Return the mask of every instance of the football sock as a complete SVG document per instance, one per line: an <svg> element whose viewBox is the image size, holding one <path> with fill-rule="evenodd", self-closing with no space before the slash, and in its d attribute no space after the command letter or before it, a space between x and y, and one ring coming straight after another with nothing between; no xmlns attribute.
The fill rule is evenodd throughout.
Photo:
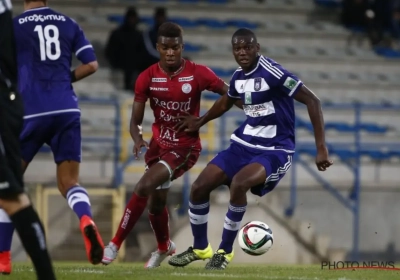
<svg viewBox="0 0 400 280"><path fill-rule="evenodd" d="M0 252L6 252L11 250L12 239L14 230L14 227L7 213L2 209L0 209Z"/></svg>
<svg viewBox="0 0 400 280"><path fill-rule="evenodd" d="M71 209L75 212L79 219L80 219L84 216L88 216L88 217L92 218L91 206L89 197L87 192L86 189L78 185L76 185L69 189L67 193L66 198Z"/></svg>
<svg viewBox="0 0 400 280"><path fill-rule="evenodd" d="M169 216L167 207L164 207L163 211L159 214L156 215L149 212L149 217L150 223L155 234L158 245L158 250L161 251L167 251L169 246L170 237L169 236Z"/></svg>
<svg viewBox="0 0 400 280"><path fill-rule="evenodd" d="M32 206L30 206L22 210L21 210L10 217L20 238L20 239L34 266L39 280L56 280L50 257L47 249L44 230L39 218Z"/></svg>
<svg viewBox="0 0 400 280"><path fill-rule="evenodd" d="M240 224L242 220L246 210L246 205L234 205L230 204L228 211L225 218L224 227L222 237L222 241L218 249L222 249L228 254L232 252L235 239L240 228Z"/></svg>
<svg viewBox="0 0 400 280"><path fill-rule="evenodd" d="M116 234L112 241L119 249L121 245L133 228L136 223L139 219L143 213L147 205L148 197L141 197L134 193L133 194L127 205L125 209L124 215L121 220Z"/></svg>
<svg viewBox="0 0 400 280"><path fill-rule="evenodd" d="M195 204L189 200L189 215L192 232L194 239L193 248L201 250L207 248L208 244L209 244L207 235L207 231L208 215L210 208L209 201L204 202Z"/></svg>

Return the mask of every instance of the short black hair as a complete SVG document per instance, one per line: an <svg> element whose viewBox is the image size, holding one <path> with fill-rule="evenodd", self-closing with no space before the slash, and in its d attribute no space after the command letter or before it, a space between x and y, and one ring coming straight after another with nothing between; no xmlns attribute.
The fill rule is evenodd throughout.
<svg viewBox="0 0 400 280"><path fill-rule="evenodd" d="M251 30L247 28L238 28L240 29L236 30L232 36L232 41L234 37L253 37L257 43L257 38L254 32Z"/></svg>
<svg viewBox="0 0 400 280"><path fill-rule="evenodd" d="M182 38L183 36L183 30L181 26L175 23L171 22L166 22L162 24L161 24L158 30L158 37L162 37L175 38L177 37Z"/></svg>

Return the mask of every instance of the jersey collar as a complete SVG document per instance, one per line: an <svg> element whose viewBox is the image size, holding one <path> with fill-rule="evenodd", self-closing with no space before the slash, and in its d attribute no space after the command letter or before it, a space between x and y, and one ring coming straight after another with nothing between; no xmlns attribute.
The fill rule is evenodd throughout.
<svg viewBox="0 0 400 280"><path fill-rule="evenodd" d="M24 12L24 13L34 11L36 11L48 9L50 8L46 6L42 6L44 7L41 7L29 9L25 11Z"/></svg>
<svg viewBox="0 0 400 280"><path fill-rule="evenodd" d="M185 67L186 63L186 60L182 58L182 62L181 65L176 71L171 74L168 73L163 70L160 64L161 63L158 63L159 69L166 75L170 78L170 79L176 76L182 72Z"/></svg>
<svg viewBox="0 0 400 280"><path fill-rule="evenodd" d="M246 76L252 74L253 73L258 69L260 62L261 55L258 55L258 59L257 57L258 60L256 65L254 69L251 71L247 73L244 73Z"/></svg>

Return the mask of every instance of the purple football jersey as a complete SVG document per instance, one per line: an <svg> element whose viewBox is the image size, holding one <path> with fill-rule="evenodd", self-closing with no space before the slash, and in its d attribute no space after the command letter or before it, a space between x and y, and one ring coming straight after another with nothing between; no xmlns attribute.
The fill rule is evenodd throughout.
<svg viewBox="0 0 400 280"><path fill-rule="evenodd" d="M236 70L231 79L228 94L231 97L243 100L243 107L246 119L240 127L235 130L230 140L248 147L263 150L283 150L290 153L295 151L295 117L293 97L301 87L303 83L294 75L286 70L280 65L271 59L264 56L259 56L256 68L252 71L248 73L244 73L240 67Z"/></svg>
<svg viewBox="0 0 400 280"><path fill-rule="evenodd" d="M42 7L28 10L14 18L14 23L17 51L18 72L19 76L18 87L24 101L25 113L25 119L47 115L57 114L67 112L79 112L78 101L71 84L71 63L73 53L84 64L95 61L96 57L92 46L86 38L82 30L74 20L47 7Z"/></svg>

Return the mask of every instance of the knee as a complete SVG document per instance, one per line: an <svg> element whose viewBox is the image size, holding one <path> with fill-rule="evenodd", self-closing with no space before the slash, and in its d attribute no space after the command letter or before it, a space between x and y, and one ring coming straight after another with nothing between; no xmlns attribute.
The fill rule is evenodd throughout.
<svg viewBox="0 0 400 280"><path fill-rule="evenodd" d="M31 203L28 196L24 193L16 193L0 199L0 208L1 208L10 216L16 213L25 208L30 207Z"/></svg>
<svg viewBox="0 0 400 280"><path fill-rule="evenodd" d="M250 182L248 182L245 180L239 179L239 180L234 178L230 186L230 192L233 193L246 193L251 187Z"/></svg>
<svg viewBox="0 0 400 280"><path fill-rule="evenodd" d="M192 184L191 189L191 193L190 195L191 201L197 202L208 198L211 192L206 183L206 182L199 180L197 180Z"/></svg>
<svg viewBox="0 0 400 280"><path fill-rule="evenodd" d="M135 193L139 196L143 197L147 197L151 195L155 188L154 187L152 183L147 180L141 180L136 184L135 189Z"/></svg>
<svg viewBox="0 0 400 280"><path fill-rule="evenodd" d="M59 177L58 182L60 192L65 196L67 194L68 190L74 186L78 185L78 180L69 176L61 176L63 177Z"/></svg>

